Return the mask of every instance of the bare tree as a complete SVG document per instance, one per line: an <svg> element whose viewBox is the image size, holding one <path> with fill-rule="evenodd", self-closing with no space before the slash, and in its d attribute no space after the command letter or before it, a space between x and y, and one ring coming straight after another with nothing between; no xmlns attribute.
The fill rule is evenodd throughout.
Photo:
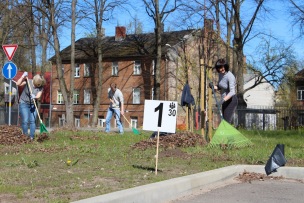
<svg viewBox="0 0 304 203"><path fill-rule="evenodd" d="M60 53L60 46L58 32L59 27L63 21L61 21L65 18L61 18L60 13L61 15L63 11L64 13L68 12L63 10L66 2L68 1L59 1L51 0L47 0L43 1L48 19L51 29L53 41L53 47L55 52L55 56L57 75L61 93L62 93L65 105L66 111L66 121L68 126L73 126L73 93L74 89L68 88L64 77L63 66ZM70 68L73 70L73 67ZM73 76L75 75L71 75L71 77ZM73 81L71 81L72 85Z"/></svg>
<svg viewBox="0 0 304 203"><path fill-rule="evenodd" d="M127 33L130 34L139 34L143 33L143 21L142 23L136 14L134 18L133 16L132 19L128 24L127 27Z"/></svg>
<svg viewBox="0 0 304 203"><path fill-rule="evenodd" d="M26 2L22 2L6 0L0 2L0 40L2 44L17 44L20 46L14 56L14 63L20 68L25 69L29 68L30 63L27 57L32 55L29 52L30 43L29 40L30 36L28 31L29 25L27 19L29 18L30 8L26 4ZM3 65L6 59L2 51L0 54L0 65ZM4 97L4 92L2 88L0 91L0 103ZM4 77L0 76L0 83L3 83L3 78Z"/></svg>
<svg viewBox="0 0 304 203"><path fill-rule="evenodd" d="M85 0L87 6L87 10L92 10L92 13L88 12L86 17L94 22L96 31L97 54L98 59L97 66L97 72L95 67L93 67L94 73L92 77L92 81L94 84L97 79L97 84L92 85L92 93L94 104L93 102L93 107L92 126L97 126L99 107L100 109L100 101L102 90L102 78L103 66L102 62L103 58L102 45L102 40L104 36L103 27L103 21L109 20L109 19L113 18L112 13L113 15L114 10L120 8L125 9L125 6L128 5L128 2L124 0Z"/></svg>
<svg viewBox="0 0 304 203"><path fill-rule="evenodd" d="M251 86L246 89L244 89L244 93L262 83L269 83L278 89L284 81L286 82L287 77L286 73L290 72L291 68L295 68L294 67L296 63L296 58L292 46L287 46L282 42L277 42L273 46L271 38L264 38L259 45L256 51L257 55L252 60L248 59L247 67L248 71L254 73L256 77L254 82Z"/></svg>
<svg viewBox="0 0 304 203"><path fill-rule="evenodd" d="M47 61L47 50L49 42L50 36L50 25L48 22L47 14L45 6L41 5L41 3L40 1L38 5L37 3L37 7L39 7L37 15L37 20L38 24L37 27L38 33L38 37L41 47L41 74L44 75L49 64Z"/></svg>
<svg viewBox="0 0 304 203"><path fill-rule="evenodd" d="M0 40L1 44L5 44L7 38L9 34L10 26L10 18L12 15L12 11L9 10L10 5L11 6L8 1L1 1L0 4ZM5 59L3 52L0 52L0 63L1 67L3 66ZM0 100L1 104L3 102L4 94L4 90L2 87L0 90ZM3 78L1 75L0 79L0 83L3 84Z"/></svg>
<svg viewBox="0 0 304 203"><path fill-rule="evenodd" d="M154 20L155 30L155 50L156 48L155 65L154 86L154 98L157 100L161 99L160 98L160 83L161 51L161 44L162 40L161 36L164 30L164 22L170 13L174 12L180 5L181 7L180 0L166 0L162 2L162 7L160 7L160 5L159 0L141 0L144 2L146 9L147 14Z"/></svg>
<svg viewBox="0 0 304 203"><path fill-rule="evenodd" d="M73 119L74 113L73 109L74 105L74 88L75 68L75 39L76 19L76 10L77 0L72 0L71 5L71 64L70 83L69 90L70 90L69 94L68 103L66 106L66 111L68 122L67 124L70 126L73 126Z"/></svg>
<svg viewBox="0 0 304 203"><path fill-rule="evenodd" d="M303 35L304 31L304 5L302 0L289 0L290 4L291 2L290 10L290 14L293 20L293 23L294 25L299 27L300 37Z"/></svg>

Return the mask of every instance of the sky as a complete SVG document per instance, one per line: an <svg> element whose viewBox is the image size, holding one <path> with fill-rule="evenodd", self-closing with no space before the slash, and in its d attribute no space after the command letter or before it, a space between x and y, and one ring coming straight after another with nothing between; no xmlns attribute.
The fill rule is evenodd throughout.
<svg viewBox="0 0 304 203"><path fill-rule="evenodd" d="M296 39L297 35L297 28L291 26L291 21L288 13L286 4L282 3L272 3L275 1L271 1L272 4L267 6L271 7L272 10L271 15L268 15L268 19L264 21L257 21L256 25L256 31L263 30L269 34L274 36L283 42L287 44L293 43L293 47L297 58L302 59L304 58L304 52L303 48L304 43L304 39L302 40ZM125 12L120 11L118 14L114 14L117 18L109 21L103 22L103 27L105 28L105 32L106 36L115 36L115 26L126 26L131 20L130 15ZM151 18L147 15L145 10L141 7L134 7L135 9L130 11L135 15L134 12L143 24L143 28L144 32L153 32L154 24ZM256 50L259 45L260 41L257 37L247 43L244 48L244 53L248 58L256 56ZM70 34L66 34L60 38L61 45L61 49L62 49L70 45ZM76 32L76 40L86 36L85 35L89 32L85 30L82 27L78 26ZM166 26L171 24L165 21L165 29L166 31ZM138 6L138 0L130 0L137 3ZM94 29L94 27L91 28Z"/></svg>

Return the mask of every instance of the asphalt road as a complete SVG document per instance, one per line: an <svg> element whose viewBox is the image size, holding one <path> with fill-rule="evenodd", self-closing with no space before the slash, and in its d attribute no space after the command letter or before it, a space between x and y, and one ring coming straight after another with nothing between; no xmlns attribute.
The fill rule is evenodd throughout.
<svg viewBox="0 0 304 203"><path fill-rule="evenodd" d="M223 203L221 202L230 203L235 203L237 202L244 203L299 203L304 202L304 185L303 181L286 179L281 180L265 180L263 181L255 180L251 182L230 184L225 186L216 188L209 191L205 191L197 192L188 196L169 202L171 203Z"/></svg>

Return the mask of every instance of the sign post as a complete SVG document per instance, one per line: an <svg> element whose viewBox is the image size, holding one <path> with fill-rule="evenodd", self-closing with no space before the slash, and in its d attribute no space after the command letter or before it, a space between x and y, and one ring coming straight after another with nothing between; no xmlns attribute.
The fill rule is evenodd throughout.
<svg viewBox="0 0 304 203"><path fill-rule="evenodd" d="M17 72L17 67L14 63L10 62L11 61L17 49L18 45L16 44L11 44L9 45L2 45L4 51L7 57L8 58L9 62L5 63L2 69L2 73L5 78L9 80L9 111L8 124L10 127L11 123L11 104L12 86L12 79L16 76Z"/></svg>
<svg viewBox="0 0 304 203"><path fill-rule="evenodd" d="M172 101L150 100L145 100L144 111L144 113L143 130L154 131L157 129L157 137L156 156L155 154L156 161L155 174L157 175L158 160L159 138L159 133L160 131L170 133L175 133L176 129L177 106L177 101Z"/></svg>

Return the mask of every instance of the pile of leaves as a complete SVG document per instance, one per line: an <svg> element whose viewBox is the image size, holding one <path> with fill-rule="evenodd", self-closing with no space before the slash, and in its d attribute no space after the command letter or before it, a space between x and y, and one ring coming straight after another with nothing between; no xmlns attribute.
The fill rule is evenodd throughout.
<svg viewBox="0 0 304 203"><path fill-rule="evenodd" d="M175 134L170 134L159 136L159 147L163 147L165 149L175 149L181 147L186 147L203 146L207 145L207 143L203 136L195 133L184 131L183 132L179 132ZM149 148L155 148L155 147L157 143L157 136L153 137L150 138L150 139L139 142L133 145L132 148L136 149L145 150Z"/></svg>
<svg viewBox="0 0 304 203"><path fill-rule="evenodd" d="M31 143L32 141L29 136L22 134L22 132L21 128L17 126L1 125L0 126L0 145L9 145L24 144ZM37 135L35 139L38 142L42 142L49 139L49 137L47 133L44 133Z"/></svg>
<svg viewBox="0 0 304 203"><path fill-rule="evenodd" d="M203 136L198 134L186 131L182 131L175 134L162 134L159 138L159 147L166 149L176 149L182 147L204 146L208 144L207 143ZM25 144L33 142L29 137L23 134L21 128L17 126L0 125L0 145L8 145ZM155 137L151 136L148 140L144 140L133 145L132 148L136 149L145 150L148 148L155 148L157 141L157 133ZM49 133L41 133L37 134L34 141L41 142L49 139ZM73 136L71 139L84 139L81 137ZM98 139L98 137L94 137L94 139Z"/></svg>
<svg viewBox="0 0 304 203"><path fill-rule="evenodd" d="M263 181L269 179L267 180L272 179L279 180L284 178L281 176L278 177L274 176L268 176L265 174L244 171L243 173L239 174L239 175L236 179L242 182L246 182L251 183L251 181L258 180Z"/></svg>

